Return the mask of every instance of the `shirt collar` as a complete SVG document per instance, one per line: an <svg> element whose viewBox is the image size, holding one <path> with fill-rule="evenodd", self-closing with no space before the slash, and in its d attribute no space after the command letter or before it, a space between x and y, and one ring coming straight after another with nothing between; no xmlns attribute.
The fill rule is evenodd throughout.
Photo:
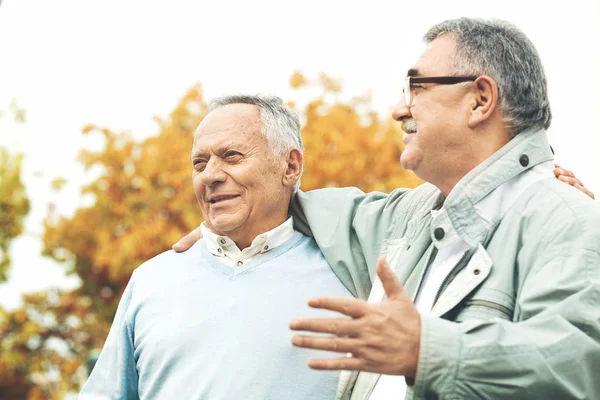
<svg viewBox="0 0 600 400"><path fill-rule="evenodd" d="M238 259L243 253L247 258L253 255L268 252L286 242L294 234L293 221L291 215L285 222L271 230L261 234L256 237L248 248L240 250L232 239L226 236L216 234L209 229L205 221L201 225L201 232L206 243L208 250L214 255L220 257L229 257L233 259Z"/></svg>

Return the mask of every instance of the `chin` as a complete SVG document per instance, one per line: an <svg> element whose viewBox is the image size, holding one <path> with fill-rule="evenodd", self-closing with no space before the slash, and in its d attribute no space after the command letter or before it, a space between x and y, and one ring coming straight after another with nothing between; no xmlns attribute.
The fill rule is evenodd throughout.
<svg viewBox="0 0 600 400"><path fill-rule="evenodd" d="M209 222L215 232L219 232L225 234L234 230L240 226L239 221L229 218L214 218Z"/></svg>
<svg viewBox="0 0 600 400"><path fill-rule="evenodd" d="M417 167L416 163L412 162L412 160L402 160L401 158L400 162L401 166L406 170L410 170L415 171L413 170Z"/></svg>
<svg viewBox="0 0 600 400"><path fill-rule="evenodd" d="M415 171L420 164L422 160L422 156L419 154L415 154L405 149L400 158L400 164L404 169L409 170Z"/></svg>

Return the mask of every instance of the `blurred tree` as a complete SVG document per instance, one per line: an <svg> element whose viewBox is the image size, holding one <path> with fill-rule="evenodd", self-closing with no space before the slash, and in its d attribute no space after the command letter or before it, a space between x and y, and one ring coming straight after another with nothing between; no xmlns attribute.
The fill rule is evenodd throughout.
<svg viewBox="0 0 600 400"><path fill-rule="evenodd" d="M23 297L23 307L10 312L0 309L0 399L62 399L65 393L77 391L86 377L86 362L90 351L103 347L120 295L132 270L142 262L165 250L185 232L199 222L196 201L190 184L191 172L189 157L194 129L204 116L206 107L199 87L193 87L166 119L156 118L160 133L138 143L131 136L90 125L83 128L83 134L102 134L105 140L104 148L98 152L81 151L81 160L86 168L98 171L99 177L82 190L82 196L93 196L93 206L79 209L70 219L49 214L45 223L44 254L65 263L67 270L81 277L82 287L70 292L43 292ZM57 190L64 183L61 177L51 183Z"/></svg>
<svg viewBox="0 0 600 400"><path fill-rule="evenodd" d="M23 231L24 218L30 212L30 204L26 194L25 187L21 179L22 154L12 154L3 147L0 146L0 282L6 281L7 277L6 273L10 265L10 259L8 251L11 240L20 235ZM0 118L2 118L8 113L18 123L24 124L26 112L24 108L19 106L17 100L12 98L5 110L0 109Z"/></svg>
<svg viewBox="0 0 600 400"><path fill-rule="evenodd" d="M190 89L167 119L156 118L160 133L138 143L129 135L91 125L84 127L83 132L101 134L105 140L105 147L99 152L82 151L81 160L86 168L98 170L99 177L83 189L82 194L94 198L91 206L79 209L69 218L49 214L45 225L44 254L66 264L70 272L78 275L83 283L79 289L66 293L42 293L26 297L23 307L15 312L0 314L0 328L2 352L0 356L0 399L11 390L20 390L29 398L59 398L66 390L77 390L84 373L89 352L103 345L121 294L134 268L168 248L202 220L191 185L191 165L189 158L194 130L206 113L206 106L200 86ZM358 97L346 102L340 100L341 84L323 74L313 82L296 72L290 79L290 85L298 90L317 87L320 94L299 111L303 122L306 164L302 185L303 190L324 187L355 185L366 191L377 190L387 191L399 186L415 187L420 181L399 166L400 146L398 125L388 120L382 122L374 111L368 96Z"/></svg>
<svg viewBox="0 0 600 400"><path fill-rule="evenodd" d="M0 282L6 280L6 273L10 263L8 251L9 246L12 240L23 232L23 222L30 209L30 205L25 191L25 187L21 179L21 173L22 155L12 155L5 149L0 146Z"/></svg>
<svg viewBox="0 0 600 400"><path fill-rule="evenodd" d="M7 114L11 114L15 121L19 123L24 123L26 119L26 110L24 107L20 106L18 101L16 98L12 98L9 102L5 110L0 109L0 118L4 117L6 113Z"/></svg>
<svg viewBox="0 0 600 400"><path fill-rule="evenodd" d="M95 313L92 308L93 301L90 297L82 296L76 291L62 293L55 290L41 292L24 296L22 307L9 313L0 307L0 399L23 399L34 400L63 399L65 394L77 389L86 376L86 370L80 367L91 349L101 347L104 341L100 336L107 334L110 324Z"/></svg>
<svg viewBox="0 0 600 400"><path fill-rule="evenodd" d="M398 187L414 187L422 182L411 172L404 170L399 163L400 156L403 146L400 125L388 117L383 121L373 109L369 96L358 96L345 103L339 99L342 84L323 74L313 83L296 71L290 80L290 85L298 90L308 86L320 86L320 96L310 102L300 114L304 120L302 133L305 150L305 172L303 176L301 188L307 190L325 187L338 187L355 186L366 192L375 191L389 192Z"/></svg>

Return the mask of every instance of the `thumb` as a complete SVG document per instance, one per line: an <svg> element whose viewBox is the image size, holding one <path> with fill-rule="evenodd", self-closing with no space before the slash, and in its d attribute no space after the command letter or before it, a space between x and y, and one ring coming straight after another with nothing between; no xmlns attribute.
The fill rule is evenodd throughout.
<svg viewBox="0 0 600 400"><path fill-rule="evenodd" d="M377 263L377 273L381 281L386 294L388 299L397 299L404 296L404 290L400 282L393 271L388 266L384 256L378 258Z"/></svg>
<svg viewBox="0 0 600 400"><path fill-rule="evenodd" d="M198 240L202 238L201 229L202 228L198 227L192 231L187 235L171 247L177 252L183 252L189 249Z"/></svg>

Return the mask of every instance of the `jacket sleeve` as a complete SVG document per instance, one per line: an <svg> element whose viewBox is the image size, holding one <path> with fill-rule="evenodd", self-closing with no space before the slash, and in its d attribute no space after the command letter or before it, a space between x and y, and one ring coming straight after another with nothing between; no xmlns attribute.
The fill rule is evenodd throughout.
<svg viewBox="0 0 600 400"><path fill-rule="evenodd" d="M305 234L313 237L330 265L336 274L354 296L364 299L368 298L375 272L375 264L383 241L387 236L402 212L401 203L410 189L397 189L388 195L378 192L366 194L356 188L337 188L333 189L322 189L305 192L298 191L291 205L290 212L294 218L294 225L296 229Z"/></svg>
<svg viewBox="0 0 600 400"><path fill-rule="evenodd" d="M418 368L413 390L416 398L462 399L466 398L509 399L600 399L600 380L598 374L600 363L600 235L597 228L600 218L580 222L587 229L572 229L577 223L573 217L553 219L550 223L561 227L547 230L540 240L529 234L518 261L522 282L517 293L514 321L497 319L489 320L470 320L457 323L430 316L422 316L421 345Z"/></svg>
<svg viewBox="0 0 600 400"><path fill-rule="evenodd" d="M134 357L133 328L128 318L133 292L135 276L135 271L125 290L121 299L107 339L90 376L79 396L79 400L115 400L120 399L135 400L139 399L138 392L138 376Z"/></svg>

